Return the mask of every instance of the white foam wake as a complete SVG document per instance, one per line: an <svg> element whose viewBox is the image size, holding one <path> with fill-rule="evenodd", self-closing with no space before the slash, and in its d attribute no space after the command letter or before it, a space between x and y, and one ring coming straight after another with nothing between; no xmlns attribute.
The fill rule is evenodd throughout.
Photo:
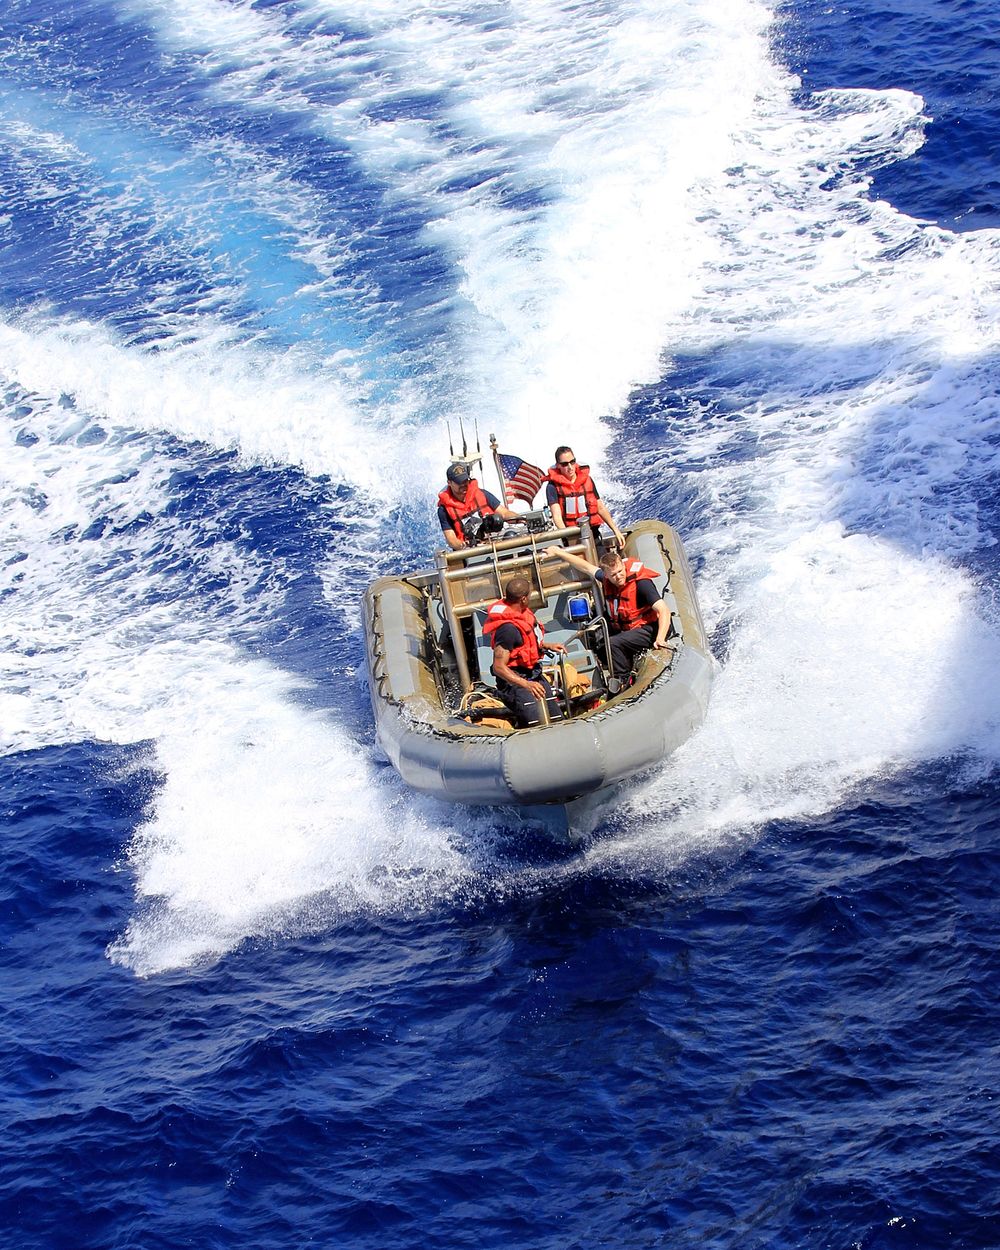
<svg viewBox="0 0 1000 1250"><path fill-rule="evenodd" d="M272 935L325 927L351 910L411 906L454 886L467 870L441 830L428 825L402 784L332 723L329 716L297 706L289 679L261 664L239 663L223 653L208 663L199 655L196 683L179 682L175 656L164 656L173 695L156 736L155 767L164 774L150 820L139 830L128 850L129 867L137 876L137 914L111 948L110 955L142 975L213 959L253 935Z"/></svg>
<svg viewBox="0 0 1000 1250"><path fill-rule="evenodd" d="M609 12L547 3L511 6L504 22L471 14L434 14L418 3L347 5L315 0L307 7L326 21L300 33L295 14L186 0L180 10L143 0L129 0L128 8L151 22L166 46L186 53L217 96L234 106L309 117L316 132L346 145L362 168L390 184L389 199L409 202L425 216L428 244L446 253L463 277L458 291L447 295L453 326L450 352L437 358L433 411L476 413L484 427L498 427L506 444L541 462L571 429L594 461L607 436L600 419L623 405L633 384L656 376L665 336L694 293L701 263L715 255L715 244L692 213L691 186L718 178L734 161L732 137L760 94L782 80L766 57L767 10L757 3L676 3L670 6L634 0ZM338 84L336 103L314 88L322 82Z"/></svg>
<svg viewBox="0 0 1000 1250"><path fill-rule="evenodd" d="M266 351L248 352L232 342L230 330L220 324L202 322L198 333L155 353L128 345L100 325L64 320L53 322L41 318L0 323L0 376L53 405L63 396L71 397L82 421L93 420L123 432L169 433L181 439L239 451L245 463L290 464L352 484L361 490L377 493L379 480L375 453L381 437L356 423L361 388L353 389L349 379L299 369L295 358Z"/></svg>
<svg viewBox="0 0 1000 1250"><path fill-rule="evenodd" d="M975 589L962 574L941 561L914 562L891 545L829 526L789 546L742 601L740 627L716 685L705 726L654 775L631 790L614 836L592 850L591 862L638 859L648 866L757 830L774 820L807 820L835 808L859 786L915 764L966 751L992 769L1000 755L1000 680L997 676L998 633L977 611Z"/></svg>

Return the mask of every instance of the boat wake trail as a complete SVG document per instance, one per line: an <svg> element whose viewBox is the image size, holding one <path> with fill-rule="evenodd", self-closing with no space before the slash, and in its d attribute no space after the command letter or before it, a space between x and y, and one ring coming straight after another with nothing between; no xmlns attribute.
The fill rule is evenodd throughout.
<svg viewBox="0 0 1000 1250"><path fill-rule="evenodd" d="M255 935L297 932L354 908L421 907L491 889L490 839L503 817L429 803L396 783L372 747L357 601L371 575L417 564L432 544L445 418L471 414L516 454L543 465L564 440L581 445L617 517L667 516L684 535L721 670L705 726L664 768L629 790L579 863L672 861L766 824L830 810L871 778L944 757L989 770L999 758L995 581L982 556L997 540L1000 235L952 235L871 198L872 172L919 152L928 118L907 90L804 92L780 65L780 29L756 0L530 7L431 14L423 3L282 6L117 0L112 32L94 23L66 38L73 92L30 41L8 60L0 110L6 148L0 234L26 262L0 275L3 747L8 753L91 739L137 745L158 780L127 855L139 901L111 955L143 973L209 959ZM501 890L534 889L546 869L503 870ZM135 56L135 81L107 78L122 40Z"/></svg>

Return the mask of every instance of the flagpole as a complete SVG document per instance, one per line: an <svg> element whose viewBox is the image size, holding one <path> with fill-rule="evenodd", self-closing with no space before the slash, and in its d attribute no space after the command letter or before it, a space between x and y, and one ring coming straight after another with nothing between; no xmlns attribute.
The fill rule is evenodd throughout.
<svg viewBox="0 0 1000 1250"><path fill-rule="evenodd" d="M495 470L497 474L500 487L500 495L505 507L510 507L510 501L508 495L506 482L500 467L498 445L494 434L490 434L490 445L493 456Z"/></svg>

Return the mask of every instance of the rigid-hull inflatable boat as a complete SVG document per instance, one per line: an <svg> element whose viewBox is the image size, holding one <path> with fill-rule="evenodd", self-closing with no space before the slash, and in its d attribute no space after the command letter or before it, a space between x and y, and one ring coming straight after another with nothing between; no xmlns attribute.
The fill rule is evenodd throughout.
<svg viewBox="0 0 1000 1250"><path fill-rule="evenodd" d="M595 564L598 555L590 527L544 528L539 514L529 514L525 524L488 543L438 553L435 569L376 580L364 595L364 618L370 688L379 740L388 758L407 783L425 793L463 804L561 805L612 786L658 763L688 738L705 716L713 670L689 564L676 531L663 521L643 520L629 529L622 557L636 559L652 571L671 614L670 649L643 652L629 684L619 691L607 665L607 633L599 584L561 561L544 556L545 546L558 545ZM556 659L545 669L558 693L566 718L530 728L517 728L495 698L490 649L481 629L488 607L503 596L506 583L515 574L525 575L533 586L529 605L545 629L545 642L564 642L569 664Z"/></svg>

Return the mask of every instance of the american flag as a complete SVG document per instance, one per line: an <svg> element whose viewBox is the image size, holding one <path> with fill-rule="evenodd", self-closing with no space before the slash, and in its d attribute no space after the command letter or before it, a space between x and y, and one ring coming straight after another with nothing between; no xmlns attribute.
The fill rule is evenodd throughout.
<svg viewBox="0 0 1000 1250"><path fill-rule="evenodd" d="M497 459L501 474L505 484L507 503L512 503L516 500L521 500L530 506L547 476L543 470L515 456L498 453Z"/></svg>

